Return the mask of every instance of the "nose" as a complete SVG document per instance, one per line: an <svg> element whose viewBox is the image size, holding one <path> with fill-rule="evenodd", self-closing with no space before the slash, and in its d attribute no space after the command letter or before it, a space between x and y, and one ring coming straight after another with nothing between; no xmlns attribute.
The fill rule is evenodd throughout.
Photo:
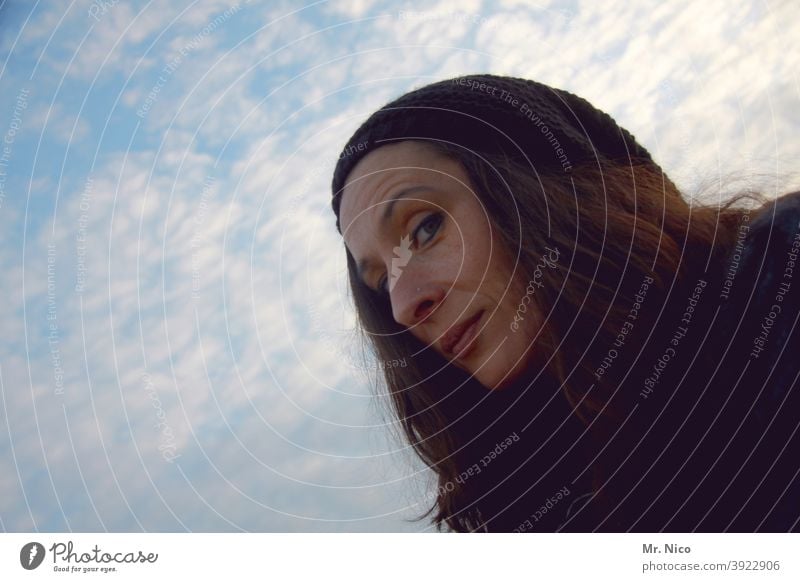
<svg viewBox="0 0 800 582"><path fill-rule="evenodd" d="M419 277L415 277L410 273L403 273L399 278L390 293L393 316L396 322L406 327L411 328L421 323L435 310L446 294L446 290L442 286L429 281L425 281Z"/></svg>

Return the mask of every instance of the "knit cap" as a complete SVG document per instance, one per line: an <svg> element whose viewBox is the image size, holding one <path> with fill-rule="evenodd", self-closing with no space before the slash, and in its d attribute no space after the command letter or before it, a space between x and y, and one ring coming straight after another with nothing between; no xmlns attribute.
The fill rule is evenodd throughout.
<svg viewBox="0 0 800 582"><path fill-rule="evenodd" d="M463 76L436 82L411 91L390 102L371 115L355 132L342 150L333 174L332 186L333 196L332 204L340 233L339 212L342 191L348 175L362 158L379 147L409 139L444 141L483 154L502 153L528 164L537 172L571 172L576 163L610 161L648 163L655 165L648 151L607 114L592 106L588 101L569 92L526 79L488 74Z"/></svg>

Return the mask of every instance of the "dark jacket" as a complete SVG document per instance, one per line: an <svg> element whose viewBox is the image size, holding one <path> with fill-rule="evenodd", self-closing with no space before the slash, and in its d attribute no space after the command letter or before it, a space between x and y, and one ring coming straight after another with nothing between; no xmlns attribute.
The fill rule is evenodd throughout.
<svg viewBox="0 0 800 582"><path fill-rule="evenodd" d="M713 266L683 286L684 302L679 301L663 323L674 328L678 344L654 345L642 373L631 376L643 386L642 401L618 437L630 441L629 457L612 459L619 472L605 484L613 501L594 508L591 494L576 505L560 525L561 531L698 531L711 532L800 531L800 323L800 192L775 201L740 229L744 240L732 250L722 269ZM693 310L686 314L694 296Z"/></svg>
<svg viewBox="0 0 800 582"><path fill-rule="evenodd" d="M713 265L680 282L635 365L630 367L624 382L640 391L639 402L613 438L615 443L589 460L577 452L587 433L576 421L567 426L542 426L541 441L554 431L561 431L546 460L525 469L525 459L505 456L506 470L519 472L501 485L516 502L497 510L487 529L491 531L787 532L800 530L800 263L800 192L781 197L742 223L740 242L730 253L726 264ZM606 468L604 483L593 484L591 466L597 462ZM553 468L543 477L541 467Z"/></svg>

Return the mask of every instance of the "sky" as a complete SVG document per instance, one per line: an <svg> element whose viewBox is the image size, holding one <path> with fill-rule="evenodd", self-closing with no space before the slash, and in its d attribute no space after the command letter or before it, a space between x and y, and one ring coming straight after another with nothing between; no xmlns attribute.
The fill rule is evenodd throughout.
<svg viewBox="0 0 800 582"><path fill-rule="evenodd" d="M459 75L485 72L533 79L583 96L632 132L689 198L717 201L748 187L773 197L800 187L800 49L800 14L789 0L673 2L375 1L266 2L250 1L0 1L0 294L0 529L11 532L171 531L346 532L433 532L427 520L415 521L433 499L433 478L398 436L379 382L379 372L358 333L346 284L345 253L330 206L332 168L348 137L372 111L414 87Z"/></svg>

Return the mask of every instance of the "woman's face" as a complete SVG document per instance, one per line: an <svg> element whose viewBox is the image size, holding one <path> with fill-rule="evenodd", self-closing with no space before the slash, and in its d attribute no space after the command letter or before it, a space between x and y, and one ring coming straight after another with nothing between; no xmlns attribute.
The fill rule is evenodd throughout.
<svg viewBox="0 0 800 582"><path fill-rule="evenodd" d="M340 216L344 241L359 268L363 284L387 297L395 321L408 328L415 337L473 376L487 388L500 388L519 376L532 358L531 344L541 321L531 302L520 310L527 282L514 272L515 260L501 242L461 165L433 151L422 142L404 141L378 148L360 160L348 177L342 197ZM511 330L516 315L518 328Z"/></svg>

